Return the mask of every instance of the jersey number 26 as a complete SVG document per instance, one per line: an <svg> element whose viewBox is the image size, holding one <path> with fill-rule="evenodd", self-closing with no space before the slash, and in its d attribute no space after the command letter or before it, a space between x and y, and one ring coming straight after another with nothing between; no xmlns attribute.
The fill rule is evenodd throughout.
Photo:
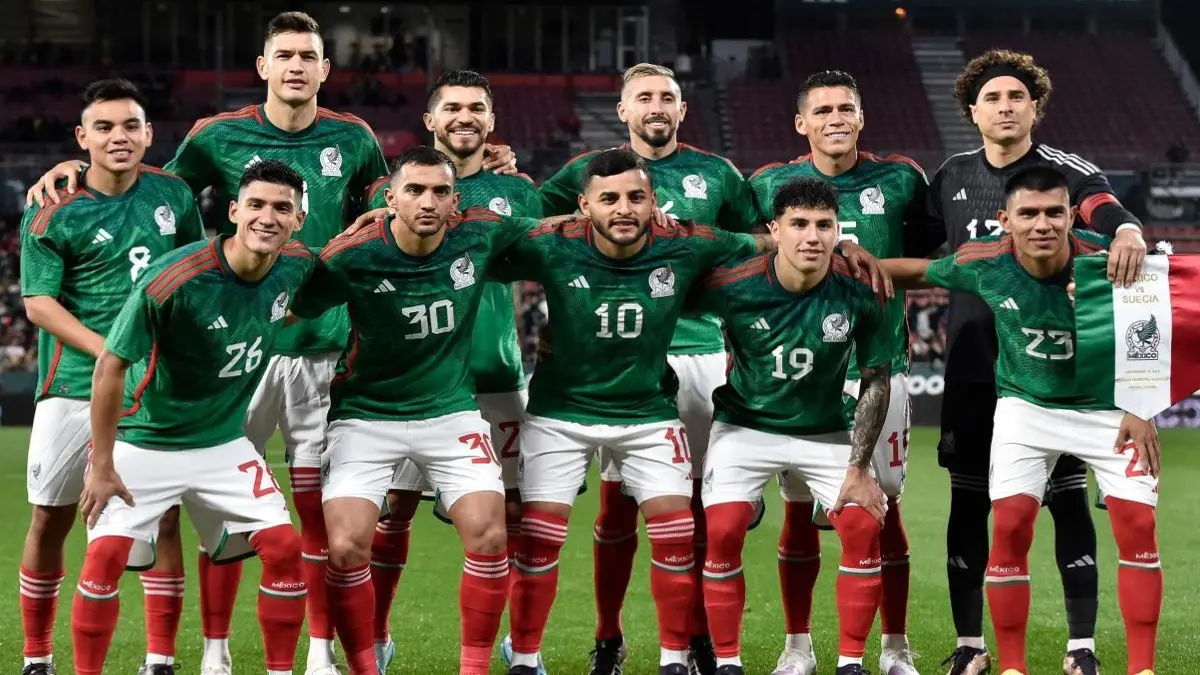
<svg viewBox="0 0 1200 675"><path fill-rule="evenodd" d="M237 377L255 370L260 364L264 355L261 349L262 336L260 336L247 346L247 342L239 342L228 345L225 349L226 353L232 356L219 373L219 378L228 378Z"/></svg>

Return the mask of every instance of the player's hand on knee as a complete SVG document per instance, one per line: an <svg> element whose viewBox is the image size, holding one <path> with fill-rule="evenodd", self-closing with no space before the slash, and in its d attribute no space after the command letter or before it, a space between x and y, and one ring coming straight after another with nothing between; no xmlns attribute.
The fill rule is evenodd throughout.
<svg viewBox="0 0 1200 675"><path fill-rule="evenodd" d="M885 517L887 509L886 497L875 479L868 470L852 467L848 470L838 498L832 510L833 513L839 513L848 505L854 504L862 508L875 518L882 523Z"/></svg>
<svg viewBox="0 0 1200 675"><path fill-rule="evenodd" d="M26 196L26 207L35 203L40 207L45 206L48 197L50 202L57 204L61 199L55 188L57 181L66 178L66 190L68 194L73 194L77 186L79 176L85 165L81 160L67 160L56 165L46 173L28 189Z"/></svg>
<svg viewBox="0 0 1200 675"><path fill-rule="evenodd" d="M1132 444L1141 464L1149 475L1157 478L1160 474L1161 464L1161 450L1156 427L1153 421L1144 420L1127 412L1121 422L1115 448L1116 454L1124 454L1128 447Z"/></svg>
<svg viewBox="0 0 1200 675"><path fill-rule="evenodd" d="M838 247L845 258L851 273L857 276L863 275L869 278L872 289L877 293L882 293L886 298L890 299L894 297L894 289L891 277L882 267L877 259L864 248L858 244L848 240L843 240L838 243Z"/></svg>
<svg viewBox="0 0 1200 675"><path fill-rule="evenodd" d="M93 466L85 479L85 483L80 502L81 516L89 529L94 527L104 509L112 497L118 497L129 506L134 506L133 498L114 469L104 469Z"/></svg>
<svg viewBox="0 0 1200 675"><path fill-rule="evenodd" d="M386 207L380 207L366 212L358 217L337 236L339 238L353 236L365 228L385 221L390 213L390 209Z"/></svg>
<svg viewBox="0 0 1200 675"><path fill-rule="evenodd" d="M1116 285L1128 287L1133 284L1142 273L1142 268L1147 251L1147 247L1140 230L1136 228L1127 228L1119 232L1113 240L1109 248L1107 278Z"/></svg>
<svg viewBox="0 0 1200 675"><path fill-rule="evenodd" d="M498 174L518 174L516 155L510 146L485 144L484 149L484 159L482 167L484 171L493 171Z"/></svg>

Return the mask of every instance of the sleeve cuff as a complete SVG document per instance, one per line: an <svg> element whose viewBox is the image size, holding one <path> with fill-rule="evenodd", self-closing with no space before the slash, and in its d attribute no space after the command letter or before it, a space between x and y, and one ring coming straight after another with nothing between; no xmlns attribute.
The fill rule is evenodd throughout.
<svg viewBox="0 0 1200 675"><path fill-rule="evenodd" d="M1127 222L1122 224L1116 228L1115 233L1119 235L1123 230L1128 229L1135 229L1140 235L1143 229L1138 224L1132 223Z"/></svg>

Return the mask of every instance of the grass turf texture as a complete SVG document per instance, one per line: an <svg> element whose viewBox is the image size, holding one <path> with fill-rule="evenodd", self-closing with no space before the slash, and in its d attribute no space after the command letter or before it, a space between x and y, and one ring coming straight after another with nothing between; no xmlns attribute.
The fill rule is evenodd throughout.
<svg viewBox="0 0 1200 675"><path fill-rule="evenodd" d="M413 529L411 553L391 619L399 653L389 672L457 673L459 626L457 592L463 558L454 530L434 519L427 504L422 506ZM1166 473L1162 482L1163 507L1159 517L1159 538L1166 576L1166 595L1159 635L1158 673L1187 673L1200 656L1200 626L1193 615L1200 593L1192 552L1200 550L1200 533L1193 516L1200 511L1200 453L1189 452L1200 443L1200 431L1163 430ZM944 561L944 529L949 497L946 473L936 465L934 430L915 428L903 512L913 553L909 633L922 673L946 672L937 665L956 643L947 600ZM544 654L551 675L574 675L584 672L593 643L592 550L591 529L598 502L594 489L578 500L561 564L560 589L546 636ZM748 538L744 555L748 592L742 657L749 673L767 673L775 666L783 631L776 567L776 548L781 516L776 489L768 487L768 517ZM9 489L0 496L0 537L10 542L0 554L0 566L10 578L0 616L0 672L21 671L21 630L16 577L30 510L25 500L27 429L0 428L0 475ZM1061 586L1054 561L1052 520L1043 510L1031 558L1034 589L1029 644L1031 673L1059 673L1066 635ZM1105 673L1125 672L1121 622L1116 595L1116 554L1105 512L1094 511L1098 528L1101 597L1097 642ZM624 617L631 657L626 673L656 673L658 654L654 613L648 590L648 545L642 541ZM135 674L144 656L142 592L135 574L122 577L121 618L105 672ZM255 612L259 564L253 559L246 564L230 641L236 673L263 672L261 640ZM831 673L836 662L837 626L833 592L839 548L833 532L823 534L824 567L817 588L813 625L820 672ZM185 523L187 591L177 657L181 673L198 673L202 644L197 592L194 530ZM86 545L82 527L77 525L68 540L66 579L61 590L55 649L60 673L72 673L69 612ZM286 485L287 472L277 438L270 455L277 478ZM879 654L878 622L864 664L874 672ZM307 637L299 648L296 673L304 673ZM505 672L495 660L492 673ZM995 646L988 628L988 644Z"/></svg>

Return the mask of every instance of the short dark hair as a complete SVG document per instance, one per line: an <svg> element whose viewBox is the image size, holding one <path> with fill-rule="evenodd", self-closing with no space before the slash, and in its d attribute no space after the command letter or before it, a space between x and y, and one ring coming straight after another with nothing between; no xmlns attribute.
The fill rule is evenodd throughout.
<svg viewBox="0 0 1200 675"><path fill-rule="evenodd" d="M486 95L488 106L492 106L492 92L489 80L484 76L473 70L462 69L448 71L442 74L430 90L427 102L427 109L432 110L440 98L441 89L445 87L465 87L482 89Z"/></svg>
<svg viewBox="0 0 1200 675"><path fill-rule="evenodd" d="M302 197L304 189L304 180L299 173L285 163L275 159L268 159L254 162L245 169L238 186L239 192L244 188L254 182L263 182L290 187L294 189L298 200Z"/></svg>
<svg viewBox="0 0 1200 675"><path fill-rule="evenodd" d="M311 33L321 38L320 26L317 21L307 13L299 11L287 11L277 15L268 22L265 33L264 44L280 34L289 33Z"/></svg>
<svg viewBox="0 0 1200 675"><path fill-rule="evenodd" d="M147 100L135 84L126 79L118 78L96 80L87 86L82 95L82 105L86 108L97 102L121 100L129 99L135 101L145 111L147 107Z"/></svg>
<svg viewBox="0 0 1200 675"><path fill-rule="evenodd" d="M1015 173L1006 180L1005 187L1006 200L1012 197L1017 191L1022 189L1037 192L1047 192L1062 188L1069 191L1069 183L1065 174L1057 169L1052 167L1043 165L1026 168Z"/></svg>
<svg viewBox="0 0 1200 675"><path fill-rule="evenodd" d="M781 186L775 196L772 204L774 216L777 220L790 208L808 208L832 211L836 217L839 212L839 203L837 193L831 184L818 178L812 177L805 177L790 181Z"/></svg>
<svg viewBox="0 0 1200 675"><path fill-rule="evenodd" d="M644 160L633 151L620 148L613 148L599 153L589 160L584 169L583 186L585 190L595 177L609 177L633 170L639 170L645 173L649 180L649 173Z"/></svg>
<svg viewBox="0 0 1200 675"><path fill-rule="evenodd" d="M854 94L855 98L862 102L856 80L849 73L838 70L826 70L810 75L800 87L796 101L797 111L802 111L808 94L815 89L831 87L844 87L850 89Z"/></svg>
<svg viewBox="0 0 1200 675"><path fill-rule="evenodd" d="M447 168L452 178L456 178L457 170L452 160L446 155L432 146L422 146L411 147L403 151L394 161L392 169L393 178L407 165L424 166L443 166Z"/></svg>
<svg viewBox="0 0 1200 675"><path fill-rule="evenodd" d="M1048 71L1037 63L1032 55L1001 49L992 49L970 60L955 81L955 97L960 106L963 117L969 121L971 120L970 106L976 103L979 91L986 82L984 78L989 79L997 73L1011 72L1028 86L1030 96L1037 104L1036 119L1040 121L1051 95L1053 87Z"/></svg>

